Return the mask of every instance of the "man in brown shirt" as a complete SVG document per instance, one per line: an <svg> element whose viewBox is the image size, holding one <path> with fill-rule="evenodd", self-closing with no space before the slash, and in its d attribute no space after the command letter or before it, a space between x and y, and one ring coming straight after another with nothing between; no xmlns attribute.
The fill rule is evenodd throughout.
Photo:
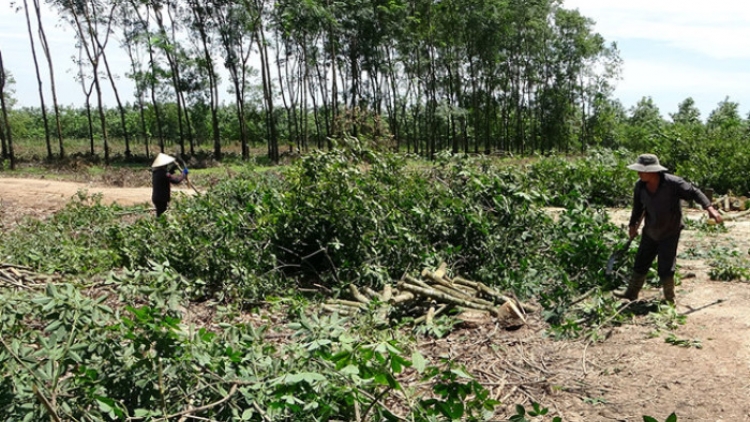
<svg viewBox="0 0 750 422"><path fill-rule="evenodd" d="M674 280L678 242L681 231L684 227L680 200L694 201L701 205L717 223L722 223L722 217L713 207L705 195L692 184L679 177L666 173L667 169L659 164L658 158L652 154L643 154L638 157L636 163L629 165L629 169L637 171L640 179L635 185L632 210L629 227L629 234L631 239L637 236L642 216L645 222L633 269L633 273L626 292L617 296L636 301L645 281L649 269L654 259L658 257L658 273L663 290L665 300L673 304L675 299Z"/></svg>

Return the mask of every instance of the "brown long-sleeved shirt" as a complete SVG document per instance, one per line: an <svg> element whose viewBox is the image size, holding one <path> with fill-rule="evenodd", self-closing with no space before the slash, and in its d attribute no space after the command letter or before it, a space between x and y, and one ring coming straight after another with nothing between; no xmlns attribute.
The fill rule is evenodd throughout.
<svg viewBox="0 0 750 422"><path fill-rule="evenodd" d="M643 233L657 241L680 233L684 226L682 218L682 211L680 200L695 201L705 209L711 206L710 201L698 188L678 176L662 173L658 188L653 194L648 191L645 182L641 181L636 182L634 190L633 205L630 221L631 226L637 225L641 216L645 212Z"/></svg>

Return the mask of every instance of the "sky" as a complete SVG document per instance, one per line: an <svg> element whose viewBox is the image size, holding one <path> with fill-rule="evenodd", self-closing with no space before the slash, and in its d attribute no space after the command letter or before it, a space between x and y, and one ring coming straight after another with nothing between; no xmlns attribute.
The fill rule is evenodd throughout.
<svg viewBox="0 0 750 422"><path fill-rule="evenodd" d="M581 14L595 21L594 31L602 35L608 43L616 42L623 62L622 80L617 81L614 95L628 110L644 97L651 97L665 118L676 111L678 104L689 97L693 98L704 119L725 99L738 103L741 116L747 117L750 106L750 7L743 0L714 0L708 3L689 0L563 0L565 8L579 10ZM37 106L40 102L24 14L12 11L9 0L0 0L0 48L5 66L16 80L15 96L20 106ZM72 58L76 53L72 29L58 23L53 13L43 8L43 15L53 53L58 99L62 105L82 105L84 97L80 85L74 80L75 68ZM123 53L109 58L122 77L129 64ZM123 79L117 82L121 92L133 92L132 84ZM110 93L104 99L109 106L115 103ZM41 79L49 86L45 71ZM41 50L37 45L37 53L42 61ZM51 97L47 94L47 104L51 104Z"/></svg>
<svg viewBox="0 0 750 422"><path fill-rule="evenodd" d="M628 109L644 97L651 97L665 118L677 111L678 104L689 97L693 98L704 120L725 99L738 103L741 115L746 118L750 107L750 6L743 0L714 0L710 2L690 0L563 0L567 9L578 9L581 14L595 21L594 31L602 35L609 42L616 42L623 60L622 79L618 82L614 96Z"/></svg>

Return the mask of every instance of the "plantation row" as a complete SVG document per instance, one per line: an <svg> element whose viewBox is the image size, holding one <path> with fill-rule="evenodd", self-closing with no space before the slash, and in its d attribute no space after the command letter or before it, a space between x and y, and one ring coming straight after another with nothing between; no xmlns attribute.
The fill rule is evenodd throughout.
<svg viewBox="0 0 750 422"><path fill-rule="evenodd" d="M484 388L450 362L431 362L417 351L414 340L397 320L389 330L373 329L377 322L367 318L347 322L318 314L319 295L301 296L300 287L336 295L351 283L378 288L409 273L447 261L453 272L541 304L553 337L595 335L601 326L619 321L616 301L603 295L594 307L575 307L572 302L586 292L612 289L616 281L605 277L603 269L613 246L623 241L624 235L595 204L627 203L635 175L624 167L634 156L626 152L599 151L579 160L541 159L522 168L488 158L455 158L445 153L429 164L398 155L374 153L355 143L336 151L309 154L288 167L262 173L251 167L200 195L175 200L166 218L155 219L142 207L107 206L83 193L48 221L32 220L2 235L0 262L24 265L38 272L62 274L66 281L39 288L0 289L0 412L10 421L45 420L53 414L64 420L166 420L188 414L215 420L464 420L488 420L496 403ZM282 328L260 318L255 325L239 319L241 311L275 303L296 322ZM216 315L200 328L189 318L200 304L218 304ZM405 389L400 380L407 372L429 380L429 392ZM297 342L280 344L270 335L285 329ZM565 207L555 219L542 208L550 203Z"/></svg>

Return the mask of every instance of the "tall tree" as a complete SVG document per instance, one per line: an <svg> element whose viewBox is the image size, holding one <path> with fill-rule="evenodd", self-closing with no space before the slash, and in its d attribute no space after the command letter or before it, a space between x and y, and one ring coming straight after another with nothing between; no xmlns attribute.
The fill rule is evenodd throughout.
<svg viewBox="0 0 750 422"><path fill-rule="evenodd" d="M721 137L734 138L739 137L743 122L742 118L739 113L739 103L731 101L727 97L717 104L717 108L712 111L709 115L706 122L706 128L710 131L717 132Z"/></svg>
<svg viewBox="0 0 750 422"><path fill-rule="evenodd" d="M197 61L199 68L204 71L208 79L209 91L209 103L211 115L211 123L214 151L214 157L219 161L222 156L218 117L219 98L218 87L220 81L215 68L213 55L212 54L213 46L209 36L209 31L214 32L218 26L214 20L214 16L211 12L213 7L204 5L205 1L192 0L188 0L188 5L193 19L190 25L191 32L198 35L202 52L202 57Z"/></svg>
<svg viewBox="0 0 750 422"><path fill-rule="evenodd" d="M57 99L57 94L55 73L51 53L42 21L40 0L33 0L34 4L35 12L37 19L38 30L40 43L48 65L51 91L54 111L55 113L56 133L58 138L59 153L61 158L65 157L65 151L63 142L62 129L60 119L60 114L59 103Z"/></svg>
<svg viewBox="0 0 750 422"><path fill-rule="evenodd" d="M9 159L10 163L10 169L15 171L16 165L16 160L14 150L11 126L8 116L8 105L6 99L6 88L10 79L10 78L5 69L1 50L0 53L0 110L2 113L2 121L0 125L0 135L2 135L2 152L3 158Z"/></svg>
<svg viewBox="0 0 750 422"><path fill-rule="evenodd" d="M108 165L110 161L110 152L108 136L107 123L102 87L102 77L100 73L100 66L104 61L104 49L112 32L113 16L115 5L110 6L109 10L98 0L52 0L60 12L68 21L73 28L79 43L86 57L87 62L90 66L94 89L96 93L98 114L104 152L104 162Z"/></svg>
<svg viewBox="0 0 750 422"><path fill-rule="evenodd" d="M248 63L252 50L253 38L256 33L256 28L260 21L261 16L258 11L245 8L231 0L212 0L214 18L217 22L224 58L224 65L228 72L232 85L234 94L236 111L240 133L240 139L243 159L247 160L249 156L248 137L248 130L246 118L246 96L248 88L248 78L252 73L252 69Z"/></svg>
<svg viewBox="0 0 750 422"><path fill-rule="evenodd" d="M255 29L256 31L255 38L260 55L261 71L266 116L266 120L268 135L268 157L273 162L278 162L280 157L279 152L276 121L276 117L274 111L272 79L270 68L270 58L264 25L262 19ZM248 10L257 10L264 15L267 0L242 0Z"/></svg>
<svg viewBox="0 0 750 422"><path fill-rule="evenodd" d="M47 155L48 159L52 159L52 152L50 135L49 124L43 90L43 84L40 72L39 64L38 62L31 21L29 13L29 8L27 0L23 0L23 7L25 14L29 38L34 63L41 109L45 132L45 139L47 150Z"/></svg>
<svg viewBox="0 0 750 422"><path fill-rule="evenodd" d="M678 104L678 109L676 113L671 113L670 116L672 120L675 124L689 125L701 123L700 110L696 106L693 97L689 97Z"/></svg>

